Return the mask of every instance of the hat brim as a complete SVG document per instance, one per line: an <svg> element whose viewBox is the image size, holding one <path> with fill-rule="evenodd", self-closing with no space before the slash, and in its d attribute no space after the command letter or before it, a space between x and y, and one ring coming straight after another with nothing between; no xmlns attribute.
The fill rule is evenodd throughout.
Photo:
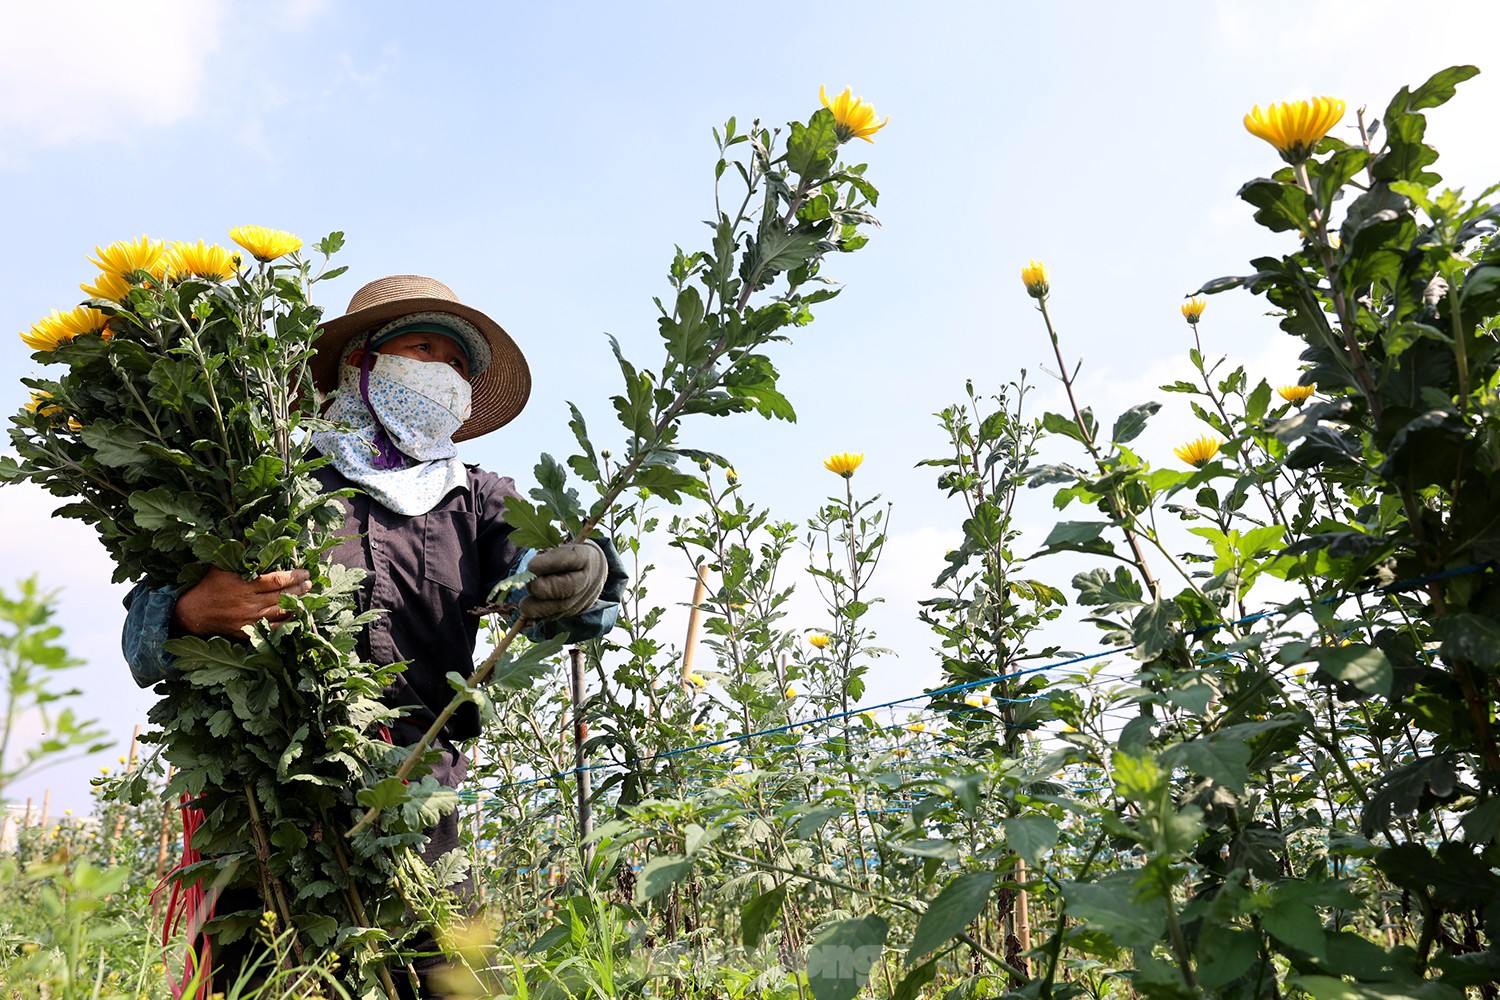
<svg viewBox="0 0 1500 1000"><path fill-rule="evenodd" d="M458 316L473 325L490 344L492 355L490 365L472 380L472 413L453 436L453 441L462 441L488 433L510 422L526 406L531 390L531 378L529 366L518 345L500 325L478 310L451 300L431 297L415 297L382 302L341 316L322 324L320 335L314 344L315 353L309 363L316 387L326 397L339 385L339 359L352 339L406 315L423 312L437 312Z"/></svg>

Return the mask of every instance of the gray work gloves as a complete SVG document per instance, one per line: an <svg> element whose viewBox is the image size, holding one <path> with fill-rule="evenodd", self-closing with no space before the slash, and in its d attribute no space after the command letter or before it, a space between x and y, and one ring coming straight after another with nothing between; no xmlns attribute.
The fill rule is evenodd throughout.
<svg viewBox="0 0 1500 1000"><path fill-rule="evenodd" d="M527 584L528 596L521 601L519 608L522 617L535 621L547 621L579 614L590 608L600 597L606 580L607 562L603 551L594 543L587 541L562 545L537 552L526 567L536 577Z"/></svg>

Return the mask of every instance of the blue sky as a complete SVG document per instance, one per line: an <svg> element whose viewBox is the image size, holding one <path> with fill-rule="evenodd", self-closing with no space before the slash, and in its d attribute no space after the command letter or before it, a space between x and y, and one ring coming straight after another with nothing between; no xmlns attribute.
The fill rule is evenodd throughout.
<svg viewBox="0 0 1500 1000"><path fill-rule="evenodd" d="M14 331L78 300L93 246L130 236L223 241L230 226L263 223L314 239L335 228L347 233L349 274L325 288L333 315L361 283L391 272L435 275L505 325L530 356L536 384L530 407L511 427L466 446L465 458L525 481L539 452L567 453L566 399L582 405L604 446L615 374L603 333L616 334L634 358L655 358L654 306L674 244L699 246L712 205L712 127L730 115L778 124L813 111L819 86L852 87L892 120L873 146L855 144L881 194L881 228L867 248L824 269L846 288L777 359L800 418L795 426L741 418L688 427L686 438L734 460L748 497L800 523L839 485L819 464L832 451L866 452L855 486L895 503L891 548L878 580L882 638L898 652L871 673L872 698L914 692L933 678L929 643L913 613L960 521L916 462L943 451L933 413L959 397L966 377L992 388L1029 369L1042 406L1061 405L1046 375L1047 343L1018 276L1028 258L1049 264L1066 349L1084 358L1083 394L1107 419L1187 372L1188 332L1176 310L1182 294L1284 244L1255 228L1235 189L1278 165L1274 153L1240 125L1250 105L1327 93L1379 112L1396 88L1454 63L1482 61L1500 21L1493 4L1450 2L1414 8L1381 0L1248 3L860 4L856 9L774 2L746 8L696 3L539 5L283 2L238 6L219 0L19 6L0 16L0 322ZM33 490L0 489L0 585L33 572L62 595L60 621L77 656L81 707L126 740L152 698L131 685L117 652L121 589L87 529L48 518L48 498ZM1476 191L1494 178L1500 66L1431 117L1445 177ZM1295 352L1257 301L1241 293L1210 302L1204 345L1277 382L1296 381ZM15 790L80 808L97 760L40 776ZM1172 463L1171 444L1199 433L1183 410L1167 407L1140 444L1156 463ZM0 336L0 372L16 406L26 397L16 379L36 369L18 338ZM688 599L687 567L662 554L662 603ZM1034 571L1061 586L1072 570L1061 563ZM1046 503L1033 503L1022 516L1045 532ZM817 607L798 605L813 628Z"/></svg>

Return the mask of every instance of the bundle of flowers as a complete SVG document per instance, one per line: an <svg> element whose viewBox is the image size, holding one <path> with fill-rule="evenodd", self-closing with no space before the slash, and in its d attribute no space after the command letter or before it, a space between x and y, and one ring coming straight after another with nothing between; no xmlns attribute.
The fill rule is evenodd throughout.
<svg viewBox="0 0 1500 1000"><path fill-rule="evenodd" d="M310 472L321 462L307 439L318 410L308 366L322 311L310 300L314 285L343 271L326 267L343 238L335 233L317 245L324 267L315 273L295 235L247 226L230 232L244 254L200 242L166 244L143 237L96 250L98 272L82 306L46 317L21 336L55 377L25 379L33 398L13 419L11 437L21 461L3 459L0 479L33 481L65 501L56 513L92 524L115 564L115 579L163 589L190 586L212 566L246 576L295 568L309 569L314 587L301 598L283 597L284 621L254 625L242 639L181 637L165 643L176 675L161 683L151 718L165 759L175 770L167 793L183 803L191 860L174 874L174 898L192 903L176 920L194 939L206 930L225 943L255 930L268 910L290 934L289 960L312 961L331 951L351 956L345 978L362 991L391 985L384 959L399 942L409 905L429 878L411 848L422 841L421 831L457 801L431 777L410 782L403 809L386 814L379 828L347 840L357 792L388 777L401 754L370 734L389 711L377 699L396 671L361 662L355 652L358 633L370 617L354 610L358 575L325 558L344 524L339 500L322 492ZM189 964L213 961L205 947Z"/></svg>

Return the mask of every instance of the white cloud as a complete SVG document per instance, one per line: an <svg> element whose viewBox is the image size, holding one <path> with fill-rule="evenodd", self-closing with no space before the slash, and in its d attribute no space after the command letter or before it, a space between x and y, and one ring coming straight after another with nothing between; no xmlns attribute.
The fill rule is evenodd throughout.
<svg viewBox="0 0 1500 1000"><path fill-rule="evenodd" d="M208 63L221 44L227 7L221 0L142 0L127 4L98 0L65 3L9 5L0 21L0 135L11 133L42 144L58 144L87 139L124 139L144 128L160 128L188 118L200 109L208 92Z"/></svg>

